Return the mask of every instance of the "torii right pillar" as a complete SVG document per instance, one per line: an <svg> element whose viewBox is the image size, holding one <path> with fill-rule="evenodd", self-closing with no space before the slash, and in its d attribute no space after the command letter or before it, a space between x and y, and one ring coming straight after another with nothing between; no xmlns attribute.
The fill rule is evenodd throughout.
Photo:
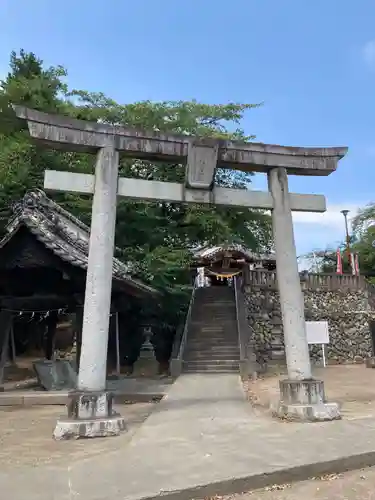
<svg viewBox="0 0 375 500"><path fill-rule="evenodd" d="M272 220L276 254L276 266L283 325L286 357L288 374L288 379L280 381L280 401L275 411L280 418L305 421L320 421L341 419L338 403L326 402L323 381L314 379L312 375L306 331L303 294L301 288L294 237L292 215L289 196L287 172L285 168L273 168L268 173L269 190L273 199Z"/></svg>

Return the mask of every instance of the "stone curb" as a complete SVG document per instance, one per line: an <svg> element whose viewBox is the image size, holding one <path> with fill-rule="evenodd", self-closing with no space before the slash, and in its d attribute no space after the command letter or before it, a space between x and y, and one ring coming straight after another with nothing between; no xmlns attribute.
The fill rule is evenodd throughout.
<svg viewBox="0 0 375 500"><path fill-rule="evenodd" d="M340 473L363 468L370 467L375 465L375 450L373 451L327 461L280 469L271 472L241 477L236 477L199 486L184 488L183 490L167 491L163 491L158 495L134 497L137 500L160 500L161 498L169 500L201 500L207 498L216 498L216 496L221 496L239 494L248 492L277 484L283 484L307 480L327 474Z"/></svg>
<svg viewBox="0 0 375 500"><path fill-rule="evenodd" d="M20 390L19 394L12 392L0 393L0 406L14 407L18 406L23 407L27 407L45 405L67 405L69 401L69 391L47 392L48 391L21 392ZM164 394L157 393L126 393L114 392L114 400L115 404L123 404L129 401L137 403L156 401L161 400Z"/></svg>

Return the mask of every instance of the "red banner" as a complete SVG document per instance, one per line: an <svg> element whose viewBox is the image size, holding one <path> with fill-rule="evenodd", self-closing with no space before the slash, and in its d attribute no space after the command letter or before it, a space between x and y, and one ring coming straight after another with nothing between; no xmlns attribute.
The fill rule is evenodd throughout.
<svg viewBox="0 0 375 500"><path fill-rule="evenodd" d="M337 266L336 273L341 275L342 273L343 275L342 258L341 253L339 248L336 253L337 259Z"/></svg>
<svg viewBox="0 0 375 500"><path fill-rule="evenodd" d="M355 273L358 277L360 275L359 262L359 257L357 252L355 255L354 263L355 263Z"/></svg>

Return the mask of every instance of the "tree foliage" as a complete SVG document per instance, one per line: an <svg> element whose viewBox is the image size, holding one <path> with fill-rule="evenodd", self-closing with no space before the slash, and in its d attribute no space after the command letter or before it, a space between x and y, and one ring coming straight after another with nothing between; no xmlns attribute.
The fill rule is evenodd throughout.
<svg viewBox="0 0 375 500"><path fill-rule="evenodd" d="M361 272L365 274L373 281L375 276L375 203L371 203L358 210L357 215L352 219L353 242L353 249L358 253Z"/></svg>
<svg viewBox="0 0 375 500"><path fill-rule="evenodd" d="M364 207L359 209L357 213L351 222L351 232L349 241L351 253L358 253L360 272L373 281L375 276L375 203L370 203ZM313 268L314 262L314 257L317 264L317 271L325 273L336 272L337 260L336 249L329 248L323 251L312 252L305 257L310 262ZM347 273L351 272L350 262L347 250L346 242L341 242L338 246L342 256L343 272Z"/></svg>
<svg viewBox="0 0 375 500"><path fill-rule="evenodd" d="M35 54L21 50L19 54L12 52L10 59L10 72L0 84L0 211L3 230L13 202L19 200L28 189L43 187L43 171L47 169L92 172L94 160L92 155L58 151L43 148L31 141L24 123L15 118L10 104L22 104L42 111L58 113L81 119L166 132L248 141L254 136L246 136L240 125L244 113L257 105L235 103L212 105L193 101L137 102L129 104L121 104L101 93L94 93L82 90L70 90L66 82L67 72L62 66L44 68L43 63ZM186 205L173 203L133 201L122 199L118 204L116 243L121 249L120 258L132 262L136 273L164 290L179 291L189 282L188 272L193 248L200 245L237 241L255 250L267 250L271 244L270 217L262 211L200 205ZM120 164L120 174L128 177L176 182L183 182L185 168L182 164L153 163L122 158ZM58 202L84 220L89 223L92 202L89 197L56 193L51 195ZM251 174L218 169L215 182L219 185L248 190L251 180Z"/></svg>

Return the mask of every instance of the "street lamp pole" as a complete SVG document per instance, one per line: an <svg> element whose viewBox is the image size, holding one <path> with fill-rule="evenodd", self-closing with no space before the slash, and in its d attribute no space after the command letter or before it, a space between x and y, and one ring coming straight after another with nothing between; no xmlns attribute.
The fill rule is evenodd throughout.
<svg viewBox="0 0 375 500"><path fill-rule="evenodd" d="M347 217L349 212L351 211L347 210L342 210L341 213L343 214L345 222L346 240L346 248L348 257L349 265L350 263L351 254L350 243L350 238L349 234L348 221Z"/></svg>

